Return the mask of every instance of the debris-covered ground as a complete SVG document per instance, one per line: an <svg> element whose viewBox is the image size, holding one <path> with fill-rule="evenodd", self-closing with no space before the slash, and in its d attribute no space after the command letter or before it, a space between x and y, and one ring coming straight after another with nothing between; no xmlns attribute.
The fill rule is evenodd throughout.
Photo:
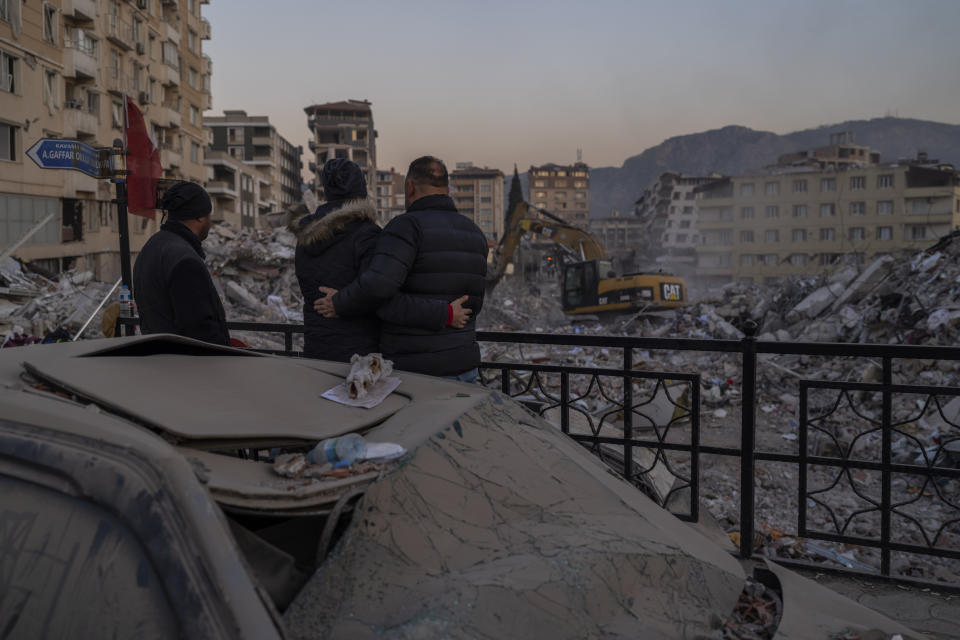
<svg viewBox="0 0 960 640"><path fill-rule="evenodd" d="M956 346L960 332L960 234L946 238L922 254L900 258L885 257L860 269L845 266L825 277L786 280L769 287L731 285L679 311L600 318L567 318L562 315L557 284L512 279L501 282L486 303L480 327L495 331L525 331L561 334L740 339L747 319L759 324L758 339L771 342L849 342ZM757 374L757 450L775 453L799 454L799 381L881 382L881 363L873 359L761 354ZM773 555L822 562L870 572L880 566L880 552L866 545L850 546L798 537L799 475L796 463L757 462L755 545ZM707 446L739 448L742 373L740 354L633 350L633 369L701 375L700 443ZM816 389L808 394L808 454L876 463L881 461L883 395L875 392ZM811 465L807 472L806 527L811 531L879 539L882 475L873 469ZM960 401L948 394L898 393L892 395L891 463L960 468ZM960 480L893 472L890 489L892 542L960 551ZM570 375L570 431L615 436L623 433L623 378L608 376ZM689 444L690 422L682 395L652 381L634 382L634 434L636 438ZM707 454L700 459L700 502L739 543L739 458ZM484 359L615 369L623 367L622 349L493 343L483 345ZM653 467L650 481L674 511L688 513L690 457L686 452L667 452L659 459L641 456L641 467ZM960 388L960 361L893 360L893 383ZM559 423L560 375L514 373L511 390L533 408ZM893 572L921 579L957 583L960 563L918 554L893 554ZM485 371L487 384L500 386L500 371Z"/></svg>

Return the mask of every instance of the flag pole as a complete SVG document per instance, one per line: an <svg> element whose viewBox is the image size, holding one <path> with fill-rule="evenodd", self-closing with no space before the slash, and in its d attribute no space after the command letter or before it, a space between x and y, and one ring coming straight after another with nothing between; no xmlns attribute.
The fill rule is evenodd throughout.
<svg viewBox="0 0 960 640"><path fill-rule="evenodd" d="M111 181L115 184L118 222L118 227L120 251L121 281L132 292L132 285L127 206L126 134L129 121L127 110L127 94L123 92L123 139L115 139L113 143L114 169L114 175Z"/></svg>

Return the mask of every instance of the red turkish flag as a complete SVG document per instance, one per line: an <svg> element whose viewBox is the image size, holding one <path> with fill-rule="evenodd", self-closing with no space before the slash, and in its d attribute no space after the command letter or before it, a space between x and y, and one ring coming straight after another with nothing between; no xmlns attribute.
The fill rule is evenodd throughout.
<svg viewBox="0 0 960 640"><path fill-rule="evenodd" d="M139 215L153 219L155 215L157 182L162 174L159 151L147 128L140 111L128 95L126 97L124 115L124 135L127 152L126 160L128 172L127 183L128 209L129 213Z"/></svg>

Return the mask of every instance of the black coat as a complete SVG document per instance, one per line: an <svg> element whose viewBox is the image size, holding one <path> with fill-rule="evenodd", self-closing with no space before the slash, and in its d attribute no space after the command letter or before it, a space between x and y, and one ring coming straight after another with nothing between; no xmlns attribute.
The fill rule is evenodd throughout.
<svg viewBox="0 0 960 640"><path fill-rule="evenodd" d="M353 318L323 318L313 309L313 304L320 297L319 286L325 286L340 290L354 280L371 259L380 229L375 223L375 210L370 200L355 200L333 205L322 205L315 213L291 222L289 227L298 239L295 257L296 274L304 300L305 356L347 362L354 353L363 355L378 351L379 322L373 313Z"/></svg>
<svg viewBox="0 0 960 640"><path fill-rule="evenodd" d="M384 356L392 360L398 369L441 376L459 374L479 366L480 355L475 333L475 320L482 307L488 245L483 232L468 218L458 213L452 199L445 195L431 195L419 199L409 206L407 212L392 220L381 233L370 267L355 281L334 297L334 305L339 315L359 314L389 299L399 292L416 302L393 308L392 313L379 312L381 319L380 348ZM471 296L465 306L473 311L470 322L462 329L446 326L446 318L429 330L421 321L435 316L438 301L442 310L446 312L446 305L464 294Z"/></svg>
<svg viewBox="0 0 960 640"><path fill-rule="evenodd" d="M439 330L446 321L447 305L437 301L425 303L401 294L366 312L348 317L324 318L315 312L313 305L320 295L318 287L323 286L339 290L350 284L370 264L381 229L374 223L376 213L372 200L362 199L321 205L315 213L290 222L288 227L297 237L298 242L295 257L296 274L304 300L305 355L314 358L347 362L353 354L363 355L379 351L380 317L413 323L425 330Z"/></svg>
<svg viewBox="0 0 960 640"><path fill-rule="evenodd" d="M223 306L204 260L204 255L199 238L188 228L179 222L168 221L146 243L137 258L133 273L134 294L143 333L172 333L221 345L230 345L230 340Z"/></svg>

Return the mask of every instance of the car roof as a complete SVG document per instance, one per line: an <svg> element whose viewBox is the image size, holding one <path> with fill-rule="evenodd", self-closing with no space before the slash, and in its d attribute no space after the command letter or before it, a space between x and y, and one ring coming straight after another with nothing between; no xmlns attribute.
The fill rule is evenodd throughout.
<svg viewBox="0 0 960 640"><path fill-rule="evenodd" d="M325 391L343 382L345 366L313 360L284 358L213 345L173 335L152 335L113 340L80 342L54 349L45 345L0 355L17 359L22 367L35 377L51 385L103 406L112 412L164 433L175 442L189 441L196 448L215 448L235 443L245 445L318 440L367 429L379 423L409 403L403 393L393 393L380 405L370 410L345 406L320 397Z"/></svg>

